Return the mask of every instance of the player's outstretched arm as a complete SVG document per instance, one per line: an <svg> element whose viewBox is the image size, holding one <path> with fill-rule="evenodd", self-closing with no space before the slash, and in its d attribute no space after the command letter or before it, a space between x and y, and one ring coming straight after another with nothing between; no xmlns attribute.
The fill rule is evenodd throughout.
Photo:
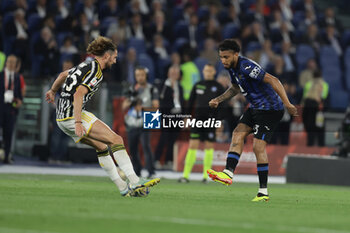
<svg viewBox="0 0 350 233"><path fill-rule="evenodd" d="M240 91L239 87L235 84L234 84L229 88L221 95L213 99L209 102L209 106L213 108L217 108L220 103L224 101L233 97L240 92Z"/></svg>
<svg viewBox="0 0 350 233"><path fill-rule="evenodd" d="M69 70L67 70L62 72L61 72L54 82L52 86L49 91L46 92L45 98L48 103L53 103L54 101L55 95L58 90L63 84L68 76Z"/></svg>
<svg viewBox="0 0 350 233"><path fill-rule="evenodd" d="M264 77L263 82L270 84L272 87L280 97L283 103L287 109L289 113L293 116L297 116L298 115L296 107L292 104L290 102L283 86L279 80L275 77L270 74L266 73Z"/></svg>

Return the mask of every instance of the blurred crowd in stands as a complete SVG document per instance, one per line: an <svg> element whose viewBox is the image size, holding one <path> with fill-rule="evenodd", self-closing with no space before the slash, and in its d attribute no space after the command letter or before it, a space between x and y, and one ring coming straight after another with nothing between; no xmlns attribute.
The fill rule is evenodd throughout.
<svg viewBox="0 0 350 233"><path fill-rule="evenodd" d="M306 132L317 132L324 127L321 111L328 108L344 110L349 102L350 78L350 28L344 28L336 13L342 7L349 8L346 0L339 1L337 6L320 9L314 0L178 0L171 1L157 0L4 0L0 3L1 20L0 49L0 70L7 54L14 54L22 60L22 72L26 78L41 79L54 76L61 71L62 64L69 59L75 65L87 58L85 50L88 43L99 35L110 37L118 46L118 61L114 67L104 73L105 79L109 82L132 86L136 84L135 69L140 66L147 68L147 81L161 91L164 83L168 78L168 68L174 66L179 66L181 70L180 83L183 89L184 101L188 100L193 85L203 78L202 69L208 63L213 64L217 72L217 81L227 88L230 84L229 77L218 59L217 44L225 38L235 38L242 46L241 54L256 61L268 72L279 78L283 84L293 104L300 104L310 109L303 113ZM238 96L230 103L233 117L239 117L244 104L244 98ZM283 118L287 125L282 127L288 127L291 121L290 115ZM315 137L311 134L307 145L313 145ZM321 139L318 145L324 145Z"/></svg>
<svg viewBox="0 0 350 233"><path fill-rule="evenodd" d="M243 49L242 54L256 61L269 72L277 76L282 81L297 88L303 88L312 77L312 71L321 68L323 79L342 92L335 94L343 97L347 96L346 90L350 87L349 74L350 53L346 49L350 43L350 31L343 28L342 24L336 17L336 6L320 10L313 0L223 0L219 1L209 0L176 0L172 1L158 0L69 0L2 0L0 8L2 17L0 50L7 54L15 54L24 61L22 70L29 71L26 73L34 79L57 74L64 60L72 60L75 64L86 58L85 49L88 43L98 35L108 36L118 44L119 53L118 64L106 75L109 82L122 82L135 83L134 68L138 65L146 66L150 70L149 79L151 83L161 83L166 79L167 69L171 64L185 64L187 59L194 62L200 71L206 63L216 64L219 73L223 68L218 61L216 45L222 40L228 38L235 38L240 41ZM294 100L300 103L300 97Z"/></svg>

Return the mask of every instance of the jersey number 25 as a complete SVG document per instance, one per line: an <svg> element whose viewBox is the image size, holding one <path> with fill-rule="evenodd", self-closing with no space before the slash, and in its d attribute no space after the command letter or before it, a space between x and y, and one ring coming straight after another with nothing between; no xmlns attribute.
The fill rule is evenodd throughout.
<svg viewBox="0 0 350 233"><path fill-rule="evenodd" d="M81 70L77 69L75 72L68 76L66 81L63 86L63 89L68 92L70 92L72 89L77 83L77 77L76 75L80 76L82 74Z"/></svg>

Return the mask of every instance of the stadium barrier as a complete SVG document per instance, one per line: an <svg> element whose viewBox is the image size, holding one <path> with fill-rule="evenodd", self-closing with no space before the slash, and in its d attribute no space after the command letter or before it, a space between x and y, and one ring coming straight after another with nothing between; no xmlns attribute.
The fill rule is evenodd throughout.
<svg viewBox="0 0 350 233"><path fill-rule="evenodd" d="M350 160L348 159L331 156L315 157L306 157L296 156L288 156L286 179L287 183L299 183L318 184L335 185L339 185L350 186L350 180L348 179L350 176Z"/></svg>
<svg viewBox="0 0 350 233"><path fill-rule="evenodd" d="M295 144L286 146L276 145L267 145L267 152L269 159L269 175L286 175L287 154L296 154L300 156L326 156L331 154L334 150L334 148L324 147L309 147L299 144ZM253 146L251 142L247 142L245 146L235 173L240 174L256 174L256 160L255 155L253 152ZM225 168L227 153L229 147L229 143L215 143L214 149L213 169L221 170ZM179 172L183 171L184 163L188 147L188 142L181 141L177 141L174 147L174 170ZM204 150L200 149L197 152L197 159L192 171L195 172L202 172L202 166L204 154ZM247 141L252 141L252 137L250 135Z"/></svg>

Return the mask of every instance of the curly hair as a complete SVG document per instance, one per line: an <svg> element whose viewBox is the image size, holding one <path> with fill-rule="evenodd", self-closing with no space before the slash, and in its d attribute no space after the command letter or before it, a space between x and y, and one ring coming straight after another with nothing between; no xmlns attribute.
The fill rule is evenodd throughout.
<svg viewBox="0 0 350 233"><path fill-rule="evenodd" d="M102 56L108 51L115 51L117 48L117 46L113 43L111 39L101 36L99 36L88 45L87 49L87 53L97 56Z"/></svg>
<svg viewBox="0 0 350 233"><path fill-rule="evenodd" d="M236 40L232 39L226 39L220 43L218 47L219 51L222 51L231 50L235 52L240 52L240 47Z"/></svg>

